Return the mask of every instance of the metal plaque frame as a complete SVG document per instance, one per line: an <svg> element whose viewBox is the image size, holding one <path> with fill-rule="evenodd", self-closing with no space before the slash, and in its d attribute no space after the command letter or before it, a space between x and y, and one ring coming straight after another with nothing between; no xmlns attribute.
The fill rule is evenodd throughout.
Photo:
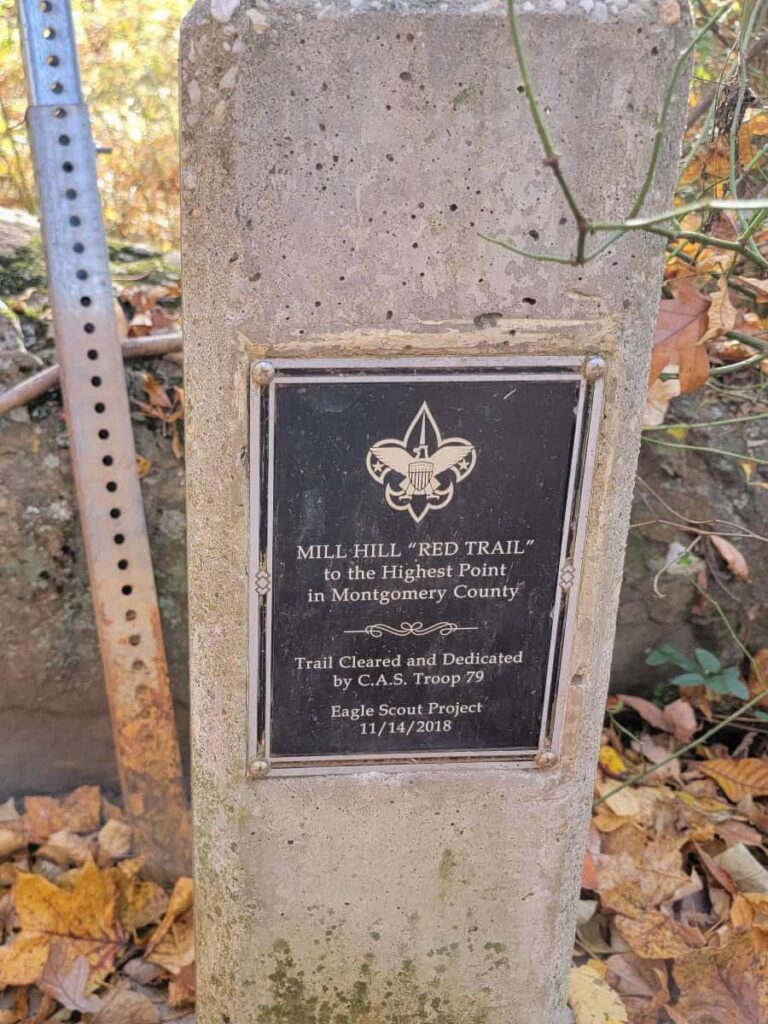
<svg viewBox="0 0 768 1024"><path fill-rule="evenodd" d="M300 359L263 361L252 364L250 378L250 479L248 731L247 748L248 774L254 778L279 775L300 775L370 771L476 767L481 764L497 767L552 767L559 759L587 518L603 399L604 358L587 354L570 356L385 359ZM570 466L546 679L538 747L534 749L429 751L424 752L273 757L270 750L272 622L273 615L272 558L274 531L274 444L276 387L317 383L355 383L363 379L372 383L452 380L471 382L480 380L523 381L574 381L579 384L574 437Z"/></svg>

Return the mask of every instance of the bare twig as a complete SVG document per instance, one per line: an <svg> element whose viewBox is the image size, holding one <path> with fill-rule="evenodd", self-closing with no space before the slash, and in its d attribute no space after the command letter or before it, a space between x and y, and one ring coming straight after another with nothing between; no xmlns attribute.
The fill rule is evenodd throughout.
<svg viewBox="0 0 768 1024"><path fill-rule="evenodd" d="M747 461L762 465L768 465L768 459L762 459L747 453L741 453L713 447L681 444L665 441L655 438L647 437L643 437L644 441L658 446L681 450L686 450L719 455L740 461Z"/></svg>
<svg viewBox="0 0 768 1024"><path fill-rule="evenodd" d="M544 163L552 170L569 208L577 224L578 236L576 262L581 262L587 230L587 220L577 203L562 171L559 158L552 143L546 124L540 111L532 85L517 20L515 0L508 0L508 11L510 32L531 115L545 155Z"/></svg>
<svg viewBox="0 0 768 1024"><path fill-rule="evenodd" d="M692 422L678 421L680 422L669 422L659 425L642 426L643 433L661 431L685 429L709 428L713 426L730 425L764 419L768 417L768 413L759 413L742 416L714 419L710 421Z"/></svg>
<svg viewBox="0 0 768 1024"><path fill-rule="evenodd" d="M509 27L525 94L536 131L544 152L544 164L551 169L568 207L576 222L577 234L575 255L571 257L529 252L510 243L484 235L481 237L513 253L539 261L563 264L583 265L594 259L628 231L647 228L692 211L706 208L719 209L736 209L732 201L705 199L675 211L640 220L636 219L652 187L662 149L666 125L680 75L687 66L688 56L701 39L731 7L735 0L730 0L711 15L701 29L695 34L677 57L663 97L656 123L651 153L645 174L626 220L615 225L593 221L585 215L574 195L566 178L533 89L516 13L516 0L507 0ZM585 252L588 235L606 231L609 235L590 252ZM764 209L766 204L755 200L744 200L739 209ZM759 263L763 258L759 252L751 258Z"/></svg>
<svg viewBox="0 0 768 1024"><path fill-rule="evenodd" d="M18 383L0 395L0 417L44 394L49 390L58 386L60 375L58 363L47 368ZM125 339L122 343L123 359L130 359L153 356L164 356L170 353L180 352L182 348L182 336L179 331L140 338Z"/></svg>

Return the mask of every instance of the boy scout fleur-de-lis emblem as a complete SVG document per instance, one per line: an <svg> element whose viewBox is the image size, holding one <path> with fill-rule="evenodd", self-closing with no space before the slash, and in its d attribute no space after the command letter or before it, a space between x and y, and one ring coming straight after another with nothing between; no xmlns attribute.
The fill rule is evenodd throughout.
<svg viewBox="0 0 768 1024"><path fill-rule="evenodd" d="M371 446L367 454L366 463L369 474L379 483L385 485L386 503L395 510L408 511L416 523L420 522L429 511L443 508L451 502L456 484L462 481L470 474L476 463L476 451L474 445L462 438L452 437L444 439L426 402L424 402L408 428L403 439L384 439Z"/></svg>

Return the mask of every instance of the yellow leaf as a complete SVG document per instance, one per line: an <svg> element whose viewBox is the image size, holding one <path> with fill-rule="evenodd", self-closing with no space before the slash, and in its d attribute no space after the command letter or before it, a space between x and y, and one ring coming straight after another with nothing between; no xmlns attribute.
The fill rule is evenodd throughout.
<svg viewBox="0 0 768 1024"><path fill-rule="evenodd" d="M15 905L20 931L9 945L0 948L0 986L32 984L36 983L45 965L51 943L65 939L68 953L73 963L81 954L87 959L94 978L103 978L113 970L115 957L124 940L115 916L115 889L113 880L90 860L76 874L76 879L72 889L62 889L39 875L20 874L15 887Z"/></svg>
<svg viewBox="0 0 768 1024"><path fill-rule="evenodd" d="M714 780L732 802L737 803L746 796L768 796L768 760L760 758L746 758L739 760L723 758L698 763L697 767L705 775Z"/></svg>
<svg viewBox="0 0 768 1024"><path fill-rule="evenodd" d="M683 924L668 917L659 911L647 911L636 919L619 915L615 919L616 929L637 956L648 959L661 959L681 957L690 952L694 948L705 945L705 939L697 929Z"/></svg>
<svg viewBox="0 0 768 1024"><path fill-rule="evenodd" d="M730 916L732 925L737 928L750 928L754 927L768 933L768 893L738 893L734 898L731 908Z"/></svg>
<svg viewBox="0 0 768 1024"><path fill-rule="evenodd" d="M669 427L665 434L677 441L685 441L690 428L685 425L674 425Z"/></svg>
<svg viewBox="0 0 768 1024"><path fill-rule="evenodd" d="M599 764L601 768L614 775L619 775L627 770L625 765L621 757L615 749L608 745L600 747L599 758Z"/></svg>
<svg viewBox="0 0 768 1024"><path fill-rule="evenodd" d="M711 818L716 822L721 822L730 819L733 810L728 804L709 796L704 795L696 796L682 789L675 796L687 806L698 812Z"/></svg>
<svg viewBox="0 0 768 1024"><path fill-rule="evenodd" d="M568 1002L574 1014L576 1024L627 1024L629 1019L623 1002L620 996L610 988L604 979L606 969L598 960L590 959L588 963L571 969L569 977Z"/></svg>
<svg viewBox="0 0 768 1024"><path fill-rule="evenodd" d="M138 860L125 861L109 871L115 884L117 893L117 916L123 927L130 933L135 936L139 929L158 922L163 917L168 905L168 896L160 886L150 881L143 881L138 878L140 864Z"/></svg>
<svg viewBox="0 0 768 1024"><path fill-rule="evenodd" d="M47 961L51 941L45 934L36 933L17 936L10 946L0 947L0 989L8 985L24 985L35 984L40 977Z"/></svg>
<svg viewBox="0 0 768 1024"><path fill-rule="evenodd" d="M169 931L176 919L184 915L192 909L193 904L194 884L191 878L181 877L176 882L172 891L165 914L160 924L150 938L146 948L146 954L150 953L160 942Z"/></svg>
<svg viewBox="0 0 768 1024"><path fill-rule="evenodd" d="M592 819L592 823L597 830L602 833L611 833L621 828L634 819L615 815L606 805L600 805L594 814Z"/></svg>
<svg viewBox="0 0 768 1024"><path fill-rule="evenodd" d="M193 917L193 912L190 910L175 920L165 935L153 947L151 952L146 954L145 959L162 967L174 975L193 964L195 959L195 951Z"/></svg>
<svg viewBox="0 0 768 1024"><path fill-rule="evenodd" d="M752 135L764 136L768 135L768 112L764 111L754 111L749 117L745 118L745 125Z"/></svg>

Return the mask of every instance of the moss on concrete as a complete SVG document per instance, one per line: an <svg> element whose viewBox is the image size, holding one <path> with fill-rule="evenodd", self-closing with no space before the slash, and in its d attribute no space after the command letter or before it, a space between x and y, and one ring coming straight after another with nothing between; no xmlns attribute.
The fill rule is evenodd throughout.
<svg viewBox="0 0 768 1024"><path fill-rule="evenodd" d="M451 997L442 992L439 976L426 985L418 980L412 960L403 960L394 975L380 972L376 969L374 955L368 952L361 957L357 977L344 987L308 980L306 971L296 963L288 942L280 940L273 945L268 976L271 1001L258 1007L255 1021L259 1024L487 1024L489 1018L486 1011L475 997L473 1004L459 1007Z"/></svg>

